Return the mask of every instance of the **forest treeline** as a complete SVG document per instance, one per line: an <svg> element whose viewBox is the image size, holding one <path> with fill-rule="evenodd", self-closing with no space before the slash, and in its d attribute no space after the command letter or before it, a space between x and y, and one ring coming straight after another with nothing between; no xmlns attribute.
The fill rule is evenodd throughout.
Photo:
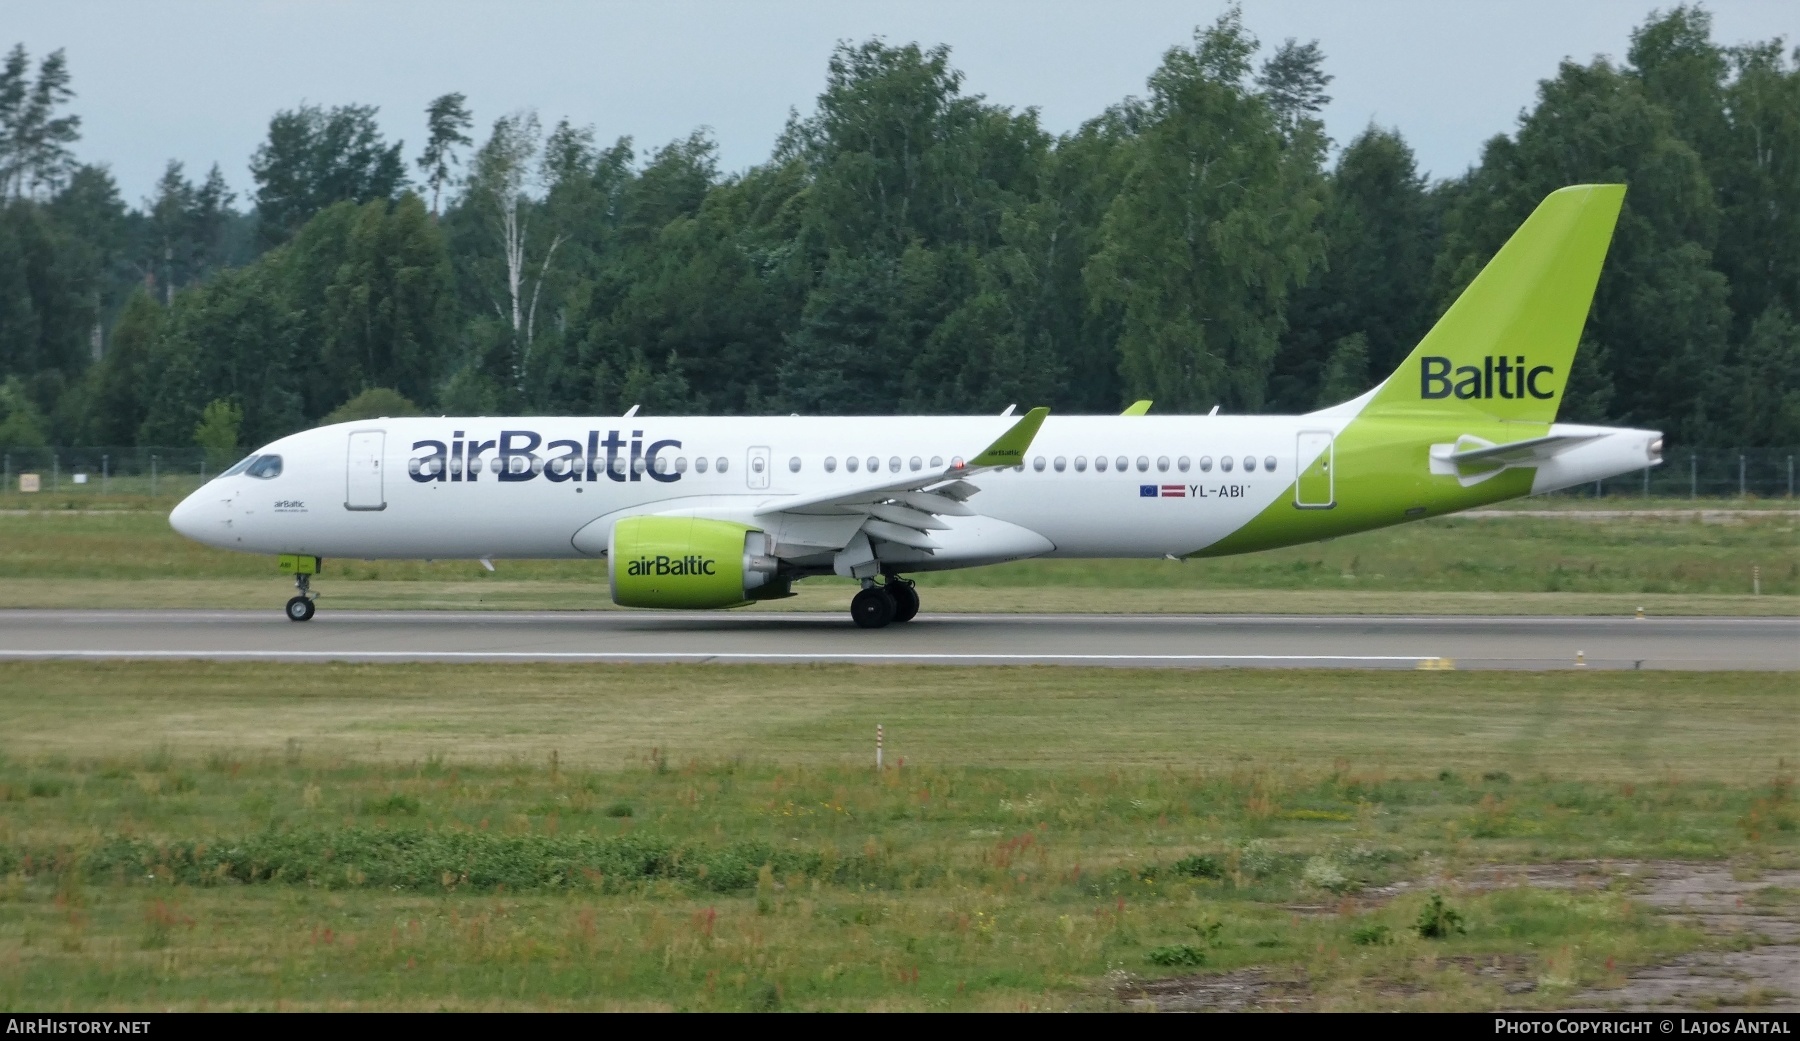
<svg viewBox="0 0 1800 1041"><path fill-rule="evenodd" d="M216 166L204 176L171 162L151 197L129 207L104 166L77 163L73 81L64 55L7 54L0 81L0 446L258 443L360 409L503 413L949 413L1043 404L1065 412L1109 412L1145 396L1160 410L1301 411L1352 397L1385 376L1546 193L1573 182L1626 182L1630 187L1562 417L1659 427L1687 445L1800 445L1800 56L1779 40L1724 47L1701 7L1654 13L1631 36L1624 60L1566 61L1541 83L1535 104L1461 176L1429 182L1398 130L1372 126L1335 151L1318 118L1332 81L1316 43L1261 48L1233 10L1167 52L1145 88L1060 137L1044 131L1034 110L1014 111L965 92L947 47L840 44L812 113L793 116L765 163L724 175L706 132L644 151L565 121L545 129L531 111L501 117L478 139L463 95L445 94L425 114L422 149L384 140L370 106L302 107L276 114L250 164L255 191L238 200Z"/></svg>

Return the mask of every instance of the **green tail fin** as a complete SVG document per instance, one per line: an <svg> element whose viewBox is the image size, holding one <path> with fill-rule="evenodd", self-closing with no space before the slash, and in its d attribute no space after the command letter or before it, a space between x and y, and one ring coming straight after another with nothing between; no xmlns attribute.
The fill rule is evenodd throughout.
<svg viewBox="0 0 1800 1041"><path fill-rule="evenodd" d="M1625 192L1625 185L1581 185L1562 188L1547 197L1461 294L1365 408L1363 415L1476 415L1514 421L1554 422Z"/></svg>

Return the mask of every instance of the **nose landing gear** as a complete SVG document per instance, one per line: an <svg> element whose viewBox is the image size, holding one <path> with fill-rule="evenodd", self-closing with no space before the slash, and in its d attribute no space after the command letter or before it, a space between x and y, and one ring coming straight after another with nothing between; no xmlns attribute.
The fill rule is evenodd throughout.
<svg viewBox="0 0 1800 1041"><path fill-rule="evenodd" d="M290 621L303 622L310 620L314 616L315 610L314 599L309 590L309 574L295 574L296 595L288 600L285 606L285 613Z"/></svg>
<svg viewBox="0 0 1800 1041"><path fill-rule="evenodd" d="M278 557L278 568L282 574L293 574L297 593L285 604L285 614L290 621L305 622L313 617L315 609L314 596L310 591L310 577L321 569L322 559L313 556L290 554L283 554Z"/></svg>
<svg viewBox="0 0 1800 1041"><path fill-rule="evenodd" d="M866 579L863 589L852 599L851 612L853 620L859 627L870 629L882 628L891 623L899 623L911 620L919 610L920 600L914 583L889 573L884 584L878 585L871 579Z"/></svg>

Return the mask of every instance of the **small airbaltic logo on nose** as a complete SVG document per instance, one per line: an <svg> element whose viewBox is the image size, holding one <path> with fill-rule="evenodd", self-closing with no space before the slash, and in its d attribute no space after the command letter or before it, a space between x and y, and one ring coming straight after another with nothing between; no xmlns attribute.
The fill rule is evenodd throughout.
<svg viewBox="0 0 1800 1041"><path fill-rule="evenodd" d="M1451 359L1438 356L1425 356L1420 361L1420 397L1427 400L1445 399L1453 396L1459 399L1491 399L1497 396L1504 399L1549 399L1555 396L1555 389L1539 387L1539 379L1554 374L1554 368L1545 364L1527 368L1526 356L1507 357L1485 356L1483 368L1468 365L1455 367L1453 372Z"/></svg>

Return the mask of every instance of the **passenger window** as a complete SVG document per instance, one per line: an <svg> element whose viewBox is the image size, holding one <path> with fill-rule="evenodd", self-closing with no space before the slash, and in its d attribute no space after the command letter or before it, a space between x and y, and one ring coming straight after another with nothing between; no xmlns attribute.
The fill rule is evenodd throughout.
<svg viewBox="0 0 1800 1041"><path fill-rule="evenodd" d="M1264 470L1273 473L1276 468L1276 457L1271 455L1264 458L1263 462Z"/></svg>
<svg viewBox="0 0 1800 1041"><path fill-rule="evenodd" d="M688 468L688 461L685 456L678 456L675 461L675 469L677 473L685 473Z"/></svg>
<svg viewBox="0 0 1800 1041"><path fill-rule="evenodd" d="M728 459L725 457L717 457L715 464L715 468L718 473L725 473L728 469Z"/></svg>
<svg viewBox="0 0 1800 1041"><path fill-rule="evenodd" d="M889 468L890 472L899 473L902 464L899 456L890 457L889 464Z"/></svg>
<svg viewBox="0 0 1800 1041"><path fill-rule="evenodd" d="M633 472L640 475L645 472L646 466L645 460L641 457L633 461L632 466Z"/></svg>
<svg viewBox="0 0 1800 1041"><path fill-rule="evenodd" d="M871 473L878 472L880 465L878 457L872 456L867 458L866 463L867 470Z"/></svg>
<svg viewBox="0 0 1800 1041"><path fill-rule="evenodd" d="M222 473L219 477L229 477L241 473L259 458L257 455L253 454L244 458Z"/></svg>
<svg viewBox="0 0 1800 1041"><path fill-rule="evenodd" d="M1166 456L1159 456L1156 462L1157 468L1160 472L1167 472L1170 467L1170 459Z"/></svg>
<svg viewBox="0 0 1800 1041"><path fill-rule="evenodd" d="M1139 472L1147 472L1150 464L1148 457L1141 456L1136 459L1136 466Z"/></svg>
<svg viewBox="0 0 1800 1041"><path fill-rule="evenodd" d="M933 456L930 460L930 467L934 469L941 469L943 465L943 461L941 456Z"/></svg>
<svg viewBox="0 0 1800 1041"><path fill-rule="evenodd" d="M1059 456L1054 459L1053 464L1054 470L1059 473L1065 472L1067 461L1065 457Z"/></svg>
<svg viewBox="0 0 1800 1041"><path fill-rule="evenodd" d="M1078 456L1074 457L1074 468L1078 473L1087 471L1088 462L1085 456Z"/></svg>
<svg viewBox="0 0 1800 1041"><path fill-rule="evenodd" d="M1128 468L1128 459L1124 456L1118 456L1114 461L1117 470L1124 473Z"/></svg>
<svg viewBox="0 0 1800 1041"><path fill-rule="evenodd" d="M1254 472L1256 469L1256 459L1252 456L1246 456L1243 460L1243 465L1246 472Z"/></svg>
<svg viewBox="0 0 1800 1041"><path fill-rule="evenodd" d="M923 466L923 462L921 458L917 456L910 457L908 465L910 470L915 471L921 470Z"/></svg>
<svg viewBox="0 0 1800 1041"><path fill-rule="evenodd" d="M823 462L824 469L828 473L834 473L837 468L837 459L833 456L827 456Z"/></svg>
<svg viewBox="0 0 1800 1041"><path fill-rule="evenodd" d="M1177 459L1177 466L1178 470L1184 473L1189 471L1190 467L1190 458L1184 455Z"/></svg>
<svg viewBox="0 0 1800 1041"><path fill-rule="evenodd" d="M857 472L860 466L860 460L856 457L851 456L846 459L845 464L847 471L851 473Z"/></svg>
<svg viewBox="0 0 1800 1041"><path fill-rule="evenodd" d="M659 474L669 474L671 467L671 463L667 458L659 456L655 459L654 470Z"/></svg>
<svg viewBox="0 0 1800 1041"><path fill-rule="evenodd" d="M1221 457L1220 464L1221 471L1229 473L1233 470L1233 461L1231 457Z"/></svg>
<svg viewBox="0 0 1800 1041"><path fill-rule="evenodd" d="M627 462L624 457L616 457L611 462L610 469L614 474L622 476L626 473Z"/></svg>
<svg viewBox="0 0 1800 1041"><path fill-rule="evenodd" d="M1097 472L1105 473L1108 468L1108 459L1103 456L1096 456L1094 462L1094 467Z"/></svg>
<svg viewBox="0 0 1800 1041"><path fill-rule="evenodd" d="M1037 472L1043 472L1047 465L1047 460L1041 456L1037 456L1033 462L1033 469Z"/></svg>
<svg viewBox="0 0 1800 1041"><path fill-rule="evenodd" d="M802 465L801 457L790 457L789 466L790 472L796 473L800 472Z"/></svg>
<svg viewBox="0 0 1800 1041"><path fill-rule="evenodd" d="M1213 466L1213 462L1211 456L1202 456L1199 460L1199 469L1203 472L1210 472Z"/></svg>
<svg viewBox="0 0 1800 1041"><path fill-rule="evenodd" d="M765 461L762 457L758 456L751 460L751 468L753 472L760 473L764 471Z"/></svg>
<svg viewBox="0 0 1800 1041"><path fill-rule="evenodd" d="M254 478L267 480L280 476L282 472L282 458L278 455L262 455L255 458L245 470L246 475Z"/></svg>
<svg viewBox="0 0 1800 1041"><path fill-rule="evenodd" d="M705 473L708 469L708 459L705 457L697 457L694 462L694 467L697 473Z"/></svg>

